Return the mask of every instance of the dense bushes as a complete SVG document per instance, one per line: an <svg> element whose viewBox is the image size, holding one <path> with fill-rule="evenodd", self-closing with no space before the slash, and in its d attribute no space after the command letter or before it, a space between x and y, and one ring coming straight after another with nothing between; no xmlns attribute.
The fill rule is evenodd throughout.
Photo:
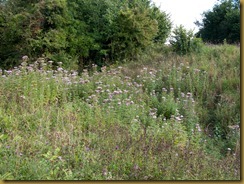
<svg viewBox="0 0 244 184"><path fill-rule="evenodd" d="M89 64L95 63L99 65L103 65L107 62L113 62L117 60L131 59L141 52L153 42L157 42L164 43L170 32L171 27L171 23L168 16L148 0L137 0L129 1L125 0L121 1L117 0L102 1L96 0L71 0L69 1L63 0L31 1L9 0L0 3L0 39L1 43L0 50L0 66L7 68L12 67L18 64L18 60L24 55L32 56L30 58L36 58L43 56L56 61L60 58L66 67L78 64L82 67Z"/></svg>
<svg viewBox="0 0 244 184"><path fill-rule="evenodd" d="M181 24L180 26L175 28L173 31L173 35L170 41L173 51L183 55L187 54L191 52L200 52L201 48L203 47L203 43L201 39L202 38L198 38L194 37L193 31L189 30L186 30Z"/></svg>

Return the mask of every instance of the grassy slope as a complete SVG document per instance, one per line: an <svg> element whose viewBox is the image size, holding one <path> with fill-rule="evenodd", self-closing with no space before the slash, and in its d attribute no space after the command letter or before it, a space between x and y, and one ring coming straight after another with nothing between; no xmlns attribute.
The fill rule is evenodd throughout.
<svg viewBox="0 0 244 184"><path fill-rule="evenodd" d="M91 76L85 71L80 77L73 71L66 71L60 67L56 70L51 70L51 64L40 60L31 66L24 64L20 67L8 72L0 79L0 159L0 179L33 180L45 179L80 180L98 179L129 180L134 179L173 180L193 180L197 179L204 180L238 180L240 176L239 128L228 127L240 124L240 52L238 47L226 45L205 47L203 53L186 56L178 56L171 53L164 53L159 50L143 56L140 61L118 67L102 68L103 72L99 73L94 70Z"/></svg>

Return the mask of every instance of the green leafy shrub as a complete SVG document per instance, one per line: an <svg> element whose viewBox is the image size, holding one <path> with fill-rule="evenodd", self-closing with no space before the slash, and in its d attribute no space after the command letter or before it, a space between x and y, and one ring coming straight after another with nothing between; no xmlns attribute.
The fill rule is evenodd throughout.
<svg viewBox="0 0 244 184"><path fill-rule="evenodd" d="M203 45L202 40L199 38L195 38L192 30L186 30L181 24L180 26L175 28L173 32L174 35L173 36L170 41L170 43L172 46L174 51L182 55L184 55L191 52L199 52L201 49Z"/></svg>
<svg viewBox="0 0 244 184"><path fill-rule="evenodd" d="M115 32L112 36L111 42L112 41L111 47L112 49L112 54L113 56L117 56L118 59L128 58L128 59L132 58L138 54L141 50L146 48L149 44L151 44L154 37L155 37L158 30L157 26L157 22L154 20L150 19L149 14L147 10L142 10L138 8L128 9L130 8L125 8L119 12L117 17L115 21L114 28Z"/></svg>

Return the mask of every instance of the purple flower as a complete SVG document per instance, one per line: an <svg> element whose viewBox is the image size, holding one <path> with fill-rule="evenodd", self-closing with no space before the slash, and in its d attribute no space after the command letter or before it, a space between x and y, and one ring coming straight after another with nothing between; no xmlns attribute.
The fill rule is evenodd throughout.
<svg viewBox="0 0 244 184"><path fill-rule="evenodd" d="M22 59L23 61L27 61L29 59L27 55L23 56Z"/></svg>

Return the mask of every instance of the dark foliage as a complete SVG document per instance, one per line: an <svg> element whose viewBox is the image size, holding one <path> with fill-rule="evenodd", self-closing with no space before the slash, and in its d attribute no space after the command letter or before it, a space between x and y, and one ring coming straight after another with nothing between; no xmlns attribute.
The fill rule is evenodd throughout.
<svg viewBox="0 0 244 184"><path fill-rule="evenodd" d="M164 43L170 32L171 27L171 23L168 15L161 11L149 0L107 0L109 1L101 0L45 0L31 0L27 1L17 0L2 1L0 3L0 43L0 66L4 68L10 68L19 64L20 59L23 55L27 55L31 58L35 59L41 56L56 61L54 62L62 61L66 67L70 68L87 66L92 64L105 65L120 60L131 60L154 42Z"/></svg>
<svg viewBox="0 0 244 184"><path fill-rule="evenodd" d="M203 18L202 22L197 21L195 24L199 26L200 28L199 32L197 33L197 37L200 37L206 42L216 43L215 44L221 43L225 40L229 43L239 43L240 41L240 4L239 0L224 0L214 6L213 10L209 11L203 13Z"/></svg>

